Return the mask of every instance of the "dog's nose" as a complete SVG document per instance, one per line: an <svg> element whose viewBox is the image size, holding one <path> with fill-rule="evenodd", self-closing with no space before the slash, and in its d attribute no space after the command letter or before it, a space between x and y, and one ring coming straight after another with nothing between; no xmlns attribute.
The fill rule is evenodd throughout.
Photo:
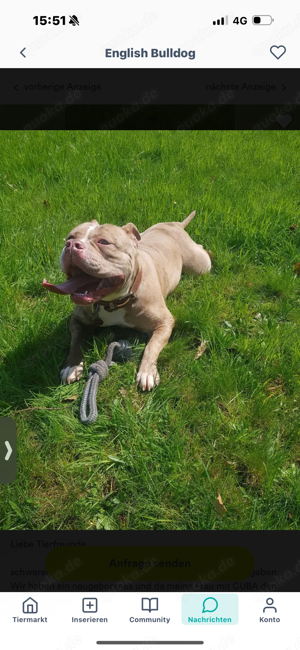
<svg viewBox="0 0 300 650"><path fill-rule="evenodd" d="M84 249L85 247L84 243L79 240L67 240L65 244L65 248L69 250L70 252L74 249Z"/></svg>

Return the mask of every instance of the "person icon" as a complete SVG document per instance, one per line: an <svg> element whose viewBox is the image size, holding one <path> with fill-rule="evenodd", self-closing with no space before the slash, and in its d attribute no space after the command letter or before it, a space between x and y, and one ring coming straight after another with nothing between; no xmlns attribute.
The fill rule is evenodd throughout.
<svg viewBox="0 0 300 650"><path fill-rule="evenodd" d="M268 609L274 609L277 614L277 610L274 605L273 607L274 599L270 598L267 598L266 601L267 605L263 610L263 612Z"/></svg>

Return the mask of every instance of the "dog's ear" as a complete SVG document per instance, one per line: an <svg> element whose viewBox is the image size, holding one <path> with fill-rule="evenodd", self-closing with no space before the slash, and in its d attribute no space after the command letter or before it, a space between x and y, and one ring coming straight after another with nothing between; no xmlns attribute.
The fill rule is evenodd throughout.
<svg viewBox="0 0 300 650"><path fill-rule="evenodd" d="M97 220L94 219L90 221L91 225L96 226L100 225L99 224L97 221Z"/></svg>
<svg viewBox="0 0 300 650"><path fill-rule="evenodd" d="M137 228L134 224L130 222L126 225L122 227L131 239L136 243L141 240L141 236Z"/></svg>

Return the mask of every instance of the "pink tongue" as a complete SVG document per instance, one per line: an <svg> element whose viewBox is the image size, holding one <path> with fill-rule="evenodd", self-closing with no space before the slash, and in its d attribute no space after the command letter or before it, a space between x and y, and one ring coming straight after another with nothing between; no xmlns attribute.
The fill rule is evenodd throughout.
<svg viewBox="0 0 300 650"><path fill-rule="evenodd" d="M49 283L44 279L42 284L46 289L50 291L58 294L65 295L75 293L79 289L84 286L89 282L91 282L91 276L83 273L78 276L76 276L58 285L56 285ZM97 279L95 277L95 282Z"/></svg>

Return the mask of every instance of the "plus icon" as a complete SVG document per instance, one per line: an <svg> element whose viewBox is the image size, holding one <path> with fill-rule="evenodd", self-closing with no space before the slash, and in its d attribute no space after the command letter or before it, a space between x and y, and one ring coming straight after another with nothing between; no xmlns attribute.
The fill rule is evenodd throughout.
<svg viewBox="0 0 300 650"><path fill-rule="evenodd" d="M97 612L98 604L97 598L83 598L82 603L82 611L85 612Z"/></svg>

